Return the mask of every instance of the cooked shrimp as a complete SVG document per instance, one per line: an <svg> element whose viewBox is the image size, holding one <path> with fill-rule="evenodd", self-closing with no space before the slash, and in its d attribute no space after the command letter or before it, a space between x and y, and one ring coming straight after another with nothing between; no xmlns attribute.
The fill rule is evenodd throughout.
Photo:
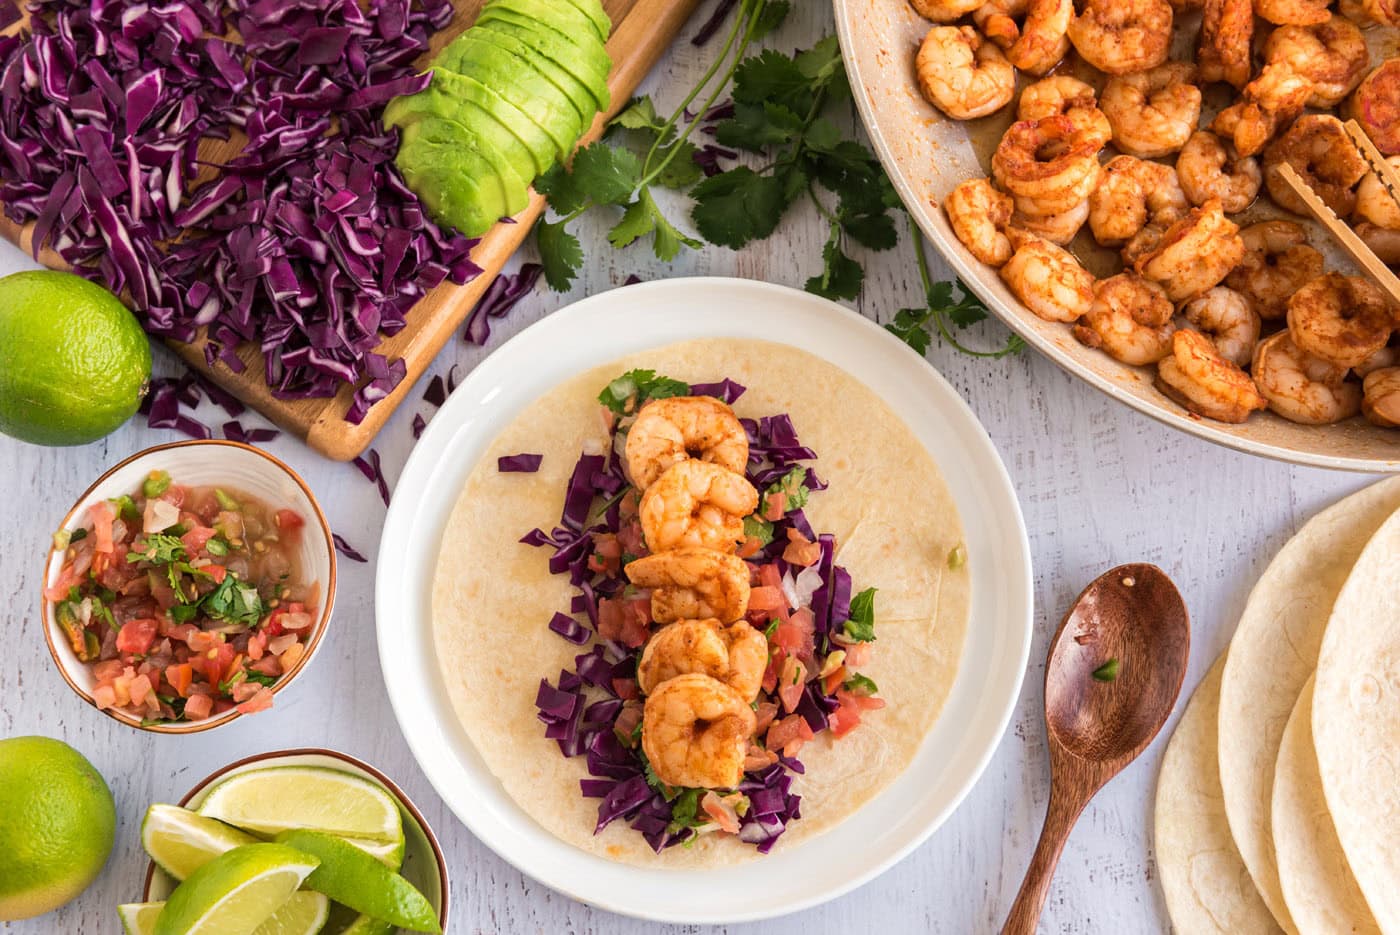
<svg viewBox="0 0 1400 935"><path fill-rule="evenodd" d="M1094 276L1082 267L1072 254L1039 236L1012 228L1007 232L1016 250L1011 259L1000 269L1000 275L1009 287L1032 312L1045 320L1067 322L1074 322L1089 310L1093 303Z"/></svg>
<svg viewBox="0 0 1400 935"><path fill-rule="evenodd" d="M1276 25L1313 25L1325 22L1331 17L1329 0L1253 0L1254 11L1260 17Z"/></svg>
<svg viewBox="0 0 1400 935"><path fill-rule="evenodd" d="M1197 69L1189 63L1172 62L1144 72L1113 77L1106 85L1102 98L1102 109L1111 126L1113 143L1123 153L1144 158L1161 157L1180 150L1195 131L1199 121L1202 99L1201 91L1194 83Z"/></svg>
<svg viewBox="0 0 1400 935"><path fill-rule="evenodd" d="M1038 76L1046 74L1062 60L1070 47L1067 31L1074 14L1073 0L1030 0L1027 15L1019 37L1007 51L1007 58L1017 69Z"/></svg>
<svg viewBox="0 0 1400 935"><path fill-rule="evenodd" d="M1260 319L1251 306L1249 300L1239 293L1224 286L1216 286L1186 303L1182 310L1185 319L1192 327L1210 339L1222 357L1241 367L1248 366L1259 338L1261 327Z"/></svg>
<svg viewBox="0 0 1400 935"><path fill-rule="evenodd" d="M1400 266L1400 230L1381 227L1369 222L1362 222L1355 225L1356 234L1381 261L1391 266Z"/></svg>
<svg viewBox="0 0 1400 935"><path fill-rule="evenodd" d="M1347 370L1299 350L1286 329L1262 340L1256 348L1252 366L1252 374L1258 388L1273 412L1293 422L1315 425L1330 424L1353 416L1359 411L1362 394L1360 384L1346 381Z"/></svg>
<svg viewBox="0 0 1400 935"><path fill-rule="evenodd" d="M1255 411L1264 408L1265 402L1251 377L1235 364L1221 355L1214 344L1201 334L1189 329L1180 329L1172 336L1172 354L1159 361L1156 383L1158 389L1191 412L1222 422L1243 423Z"/></svg>
<svg viewBox="0 0 1400 935"><path fill-rule="evenodd" d="M1313 90L1307 106L1323 109L1335 108L1359 85L1369 66L1370 60L1366 41L1358 27L1342 17L1332 17L1314 25L1284 25L1274 30L1267 40L1264 53L1267 62L1280 63L1313 83Z"/></svg>
<svg viewBox="0 0 1400 935"><path fill-rule="evenodd" d="M1287 318L1292 339L1299 349L1344 369L1360 365L1387 344L1395 325L1384 293L1368 279L1331 272L1309 282L1289 300Z"/></svg>
<svg viewBox="0 0 1400 935"><path fill-rule="evenodd" d="M1272 198L1280 206L1297 214L1308 215L1310 210L1283 178L1282 167L1289 164L1304 179L1323 202L1340 217L1347 217L1356 205L1355 185L1367 174L1368 165L1350 140L1340 120L1332 115L1309 114L1298 118L1291 127L1266 149L1263 162L1265 183Z"/></svg>
<svg viewBox="0 0 1400 935"><path fill-rule="evenodd" d="M1078 205L1064 212L1049 215L1027 214L1019 210L1014 213L1011 220L1011 226L1040 236L1060 246L1069 245L1090 215L1090 201L1086 199Z"/></svg>
<svg viewBox="0 0 1400 935"><path fill-rule="evenodd" d="M992 169L997 183L1016 198L1016 207L1024 212L1043 216L1068 211L1087 199L1097 186L1102 174L1095 144L1069 116L1061 115L1038 120L1020 121L1008 128L992 158Z"/></svg>
<svg viewBox="0 0 1400 935"><path fill-rule="evenodd" d="M643 494L640 501L639 516L647 546L652 552L691 547L708 548L728 551L744 539L743 519L754 512L758 502L758 492L742 475L708 462L689 460L668 467Z"/></svg>
<svg viewBox="0 0 1400 935"><path fill-rule="evenodd" d="M1225 280L1226 285L1248 298L1255 311L1262 319L1273 320L1285 317L1289 297L1324 272L1324 258L1320 252L1308 245L1307 231L1293 221L1269 220L1246 227L1240 232L1247 251L1241 261Z"/></svg>
<svg viewBox="0 0 1400 935"><path fill-rule="evenodd" d="M638 489L646 490L668 467L692 457L715 464L742 475L747 465L749 449L746 433L732 409L725 403L712 397L687 396L651 400L642 407L627 434L624 451L628 472Z"/></svg>
<svg viewBox="0 0 1400 935"><path fill-rule="evenodd" d="M1011 48L1021 36L1021 29L1017 19L1025 16L1029 8L1029 0L989 0L973 11L973 22L986 38L1004 50Z"/></svg>
<svg viewBox="0 0 1400 935"><path fill-rule="evenodd" d="M747 744L756 726L755 715L748 702L730 687L706 675L689 673L661 682L647 698L643 710L641 747L658 778L668 785L692 788L732 788L741 781Z"/></svg>
<svg viewBox="0 0 1400 935"><path fill-rule="evenodd" d="M1178 303L1202 293L1219 283L1238 263L1245 250L1236 225L1224 216L1219 200L1213 199L1191 211L1168 229L1155 249L1136 260L1134 267L1139 273L1163 285L1170 301Z"/></svg>
<svg viewBox="0 0 1400 935"><path fill-rule="evenodd" d="M1268 63L1257 77L1244 87L1240 99L1217 114L1211 125L1212 130L1231 141L1240 155L1246 157L1259 153L1280 128L1289 125L1302 111L1312 93L1313 83L1281 63Z"/></svg>
<svg viewBox="0 0 1400 935"><path fill-rule="evenodd" d="M1362 411L1366 419L1374 424L1385 427L1393 427L1400 426L1400 367L1392 367L1375 370L1364 376L1363 388Z"/></svg>
<svg viewBox="0 0 1400 935"><path fill-rule="evenodd" d="M1339 7L1341 14L1358 26L1367 27L1378 25L1400 26L1400 4L1393 0L1340 0Z"/></svg>
<svg viewBox="0 0 1400 935"><path fill-rule="evenodd" d="M1044 118L1065 115L1075 121L1081 132L1081 141L1087 146L1103 147L1112 139L1113 131L1105 113L1099 109L1095 90L1083 81L1068 75L1052 75L1026 87L1022 92L1018 104L1018 120L1039 120Z"/></svg>
<svg viewBox="0 0 1400 935"><path fill-rule="evenodd" d="M1352 368L1352 372L1357 376L1362 378L1375 371L1400 366L1400 350L1393 346L1387 346L1374 354L1357 366Z"/></svg>
<svg viewBox="0 0 1400 935"><path fill-rule="evenodd" d="M1089 0L1082 11L1069 23L1068 36L1081 57L1104 72L1115 75L1132 73L1154 68L1166 61L1169 49L1174 15L1171 5L1165 0Z"/></svg>
<svg viewBox="0 0 1400 935"><path fill-rule="evenodd" d="M1347 103L1347 115L1359 123L1381 152L1388 155L1400 154L1400 56L1382 63L1363 79Z"/></svg>
<svg viewBox="0 0 1400 935"><path fill-rule="evenodd" d="M979 261L998 268L1010 258L1013 249L1004 231L1011 220L1014 200L1008 195L995 189L988 178L966 180L954 188L944 200L943 206L952 227L958 238Z"/></svg>
<svg viewBox="0 0 1400 935"><path fill-rule="evenodd" d="M1131 365L1144 365L1157 362L1171 352L1173 334L1176 329L1172 322L1173 306L1160 286L1134 273L1124 272L1099 282L1094 286L1094 302L1084 317L1084 323L1098 338L1096 345L1116 359Z"/></svg>
<svg viewBox="0 0 1400 935"><path fill-rule="evenodd" d="M938 23L951 23L977 8L982 0L910 0L911 5L915 11L925 18Z"/></svg>
<svg viewBox="0 0 1400 935"><path fill-rule="evenodd" d="M1251 0L1204 0L1197 58L1201 80L1206 83L1226 82L1241 90L1249 80L1251 72L1251 52L1254 28L1254 9Z"/></svg>
<svg viewBox="0 0 1400 935"><path fill-rule="evenodd" d="M637 667L638 684L643 693L650 694L663 682L687 673L706 675L729 686L748 703L757 697L768 662L768 644L765 635L743 621L725 627L717 619L683 619L663 628L647 641Z"/></svg>
<svg viewBox="0 0 1400 935"><path fill-rule="evenodd" d="M1183 190L1193 204L1200 205L1213 198L1220 200L1226 213L1237 213L1246 209L1256 198L1262 183L1262 171L1254 158L1236 156L1227 144L1209 130L1200 130L1191 136L1181 151L1176 164L1176 170Z"/></svg>
<svg viewBox="0 0 1400 935"><path fill-rule="evenodd" d="M724 622L739 620L747 612L750 590L749 569L745 562L734 555L710 549L684 548L651 554L628 563L625 570L633 585L651 590L651 613L654 621L662 624L682 619L716 618Z"/></svg>
<svg viewBox="0 0 1400 935"><path fill-rule="evenodd" d="M1370 171L1361 181L1357 189L1354 215L1356 219L1369 222L1381 228L1392 230L1400 230L1400 202L1393 196L1377 174ZM1386 161L1400 172L1400 156L1391 156Z"/></svg>
<svg viewBox="0 0 1400 935"><path fill-rule="evenodd" d="M1116 156L1105 165L1103 180L1090 197L1089 221L1095 238L1101 245L1116 246L1127 242L1151 223L1164 230L1186 213L1190 206L1172 167L1130 156Z"/></svg>
<svg viewBox="0 0 1400 935"><path fill-rule="evenodd" d="M935 26L926 35L916 58L916 72L921 90L927 100L951 118L963 120L986 116L1009 104L1015 94L1015 70L998 47L986 41L970 26Z"/></svg>

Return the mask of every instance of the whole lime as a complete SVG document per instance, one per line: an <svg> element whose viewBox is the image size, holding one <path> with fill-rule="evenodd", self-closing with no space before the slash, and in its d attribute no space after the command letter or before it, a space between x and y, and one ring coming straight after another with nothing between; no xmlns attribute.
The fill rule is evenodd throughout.
<svg viewBox="0 0 1400 935"><path fill-rule="evenodd" d="M148 340L134 316L113 293L74 274L47 270L21 272L0 278L0 432L41 445L76 445L94 441L112 432L135 412L147 388L151 371L151 352Z"/></svg>
<svg viewBox="0 0 1400 935"><path fill-rule="evenodd" d="M50 911L72 900L90 884L101 870L113 846L116 817L113 798L103 778L81 754L63 742L45 737L31 736L0 740L0 920L24 919Z"/></svg>

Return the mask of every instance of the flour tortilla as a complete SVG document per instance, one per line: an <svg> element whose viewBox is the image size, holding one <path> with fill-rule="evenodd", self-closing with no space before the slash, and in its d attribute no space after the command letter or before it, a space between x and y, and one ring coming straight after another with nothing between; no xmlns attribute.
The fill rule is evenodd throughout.
<svg viewBox="0 0 1400 935"><path fill-rule="evenodd" d="M1343 932L1355 935L1380 935L1380 931L1348 865L1324 797L1311 726L1314 681L1310 678L1304 687L1284 732L1275 771L1271 816L1273 836L1283 894L1298 930L1306 935L1330 935Z"/></svg>
<svg viewBox="0 0 1400 935"><path fill-rule="evenodd" d="M432 623L441 667L458 719L491 770L520 807L549 832L585 851L630 864L677 868L729 865L761 856L731 836L706 835L693 846L654 853L638 833L619 820L595 837L598 800L582 798L577 781L587 776L584 757L562 758L555 742L545 739L533 704L540 678L555 679L580 651L546 628L554 611L568 611L571 589L565 576L549 575L546 551L517 543L532 527L551 528L558 522L567 480L581 450L602 451L607 436L596 397L606 384L624 371L641 366L692 383L732 378L749 388L734 407L741 417L789 412L802 441L820 455L814 467L830 488L813 495L805 511L815 530L835 533L838 559L853 576L855 590L876 586L877 642L865 672L877 682L888 707L867 715L861 727L837 742L824 735L802 749L806 775L794 778L802 812L774 849L789 849L850 816L905 769L939 714L953 683L967 627L970 578L967 565L950 571L946 556L964 540L958 512L933 460L903 422L873 392L844 372L807 353L768 342L722 339L678 343L633 355L569 380L524 409L492 444L469 477L447 524L435 576ZM536 474L498 473L496 457L521 452L542 452L543 464Z"/></svg>
<svg viewBox="0 0 1400 935"><path fill-rule="evenodd" d="M1336 597L1367 541L1400 504L1400 477L1374 484L1315 515L1278 553L1255 585L1229 648L1222 684L1219 726L1219 766L1230 830L1262 898L1287 932L1296 932L1284 901L1275 860L1270 817L1273 776L1283 731L1304 683L1316 667L1319 647Z"/></svg>
<svg viewBox="0 0 1400 935"><path fill-rule="evenodd" d="M1217 759L1217 725L1224 657L1215 663L1190 700L1166 750L1159 775L1155 811L1155 849L1159 876L1173 927L1182 935L1254 935L1281 931L1255 887L1236 848L1225 816Z"/></svg>
<svg viewBox="0 0 1400 935"><path fill-rule="evenodd" d="M1314 741L1327 803L1348 862L1382 932L1400 932L1400 796L1400 660L1400 512L1388 519L1366 546L1335 603L1320 652L1312 711Z"/></svg>

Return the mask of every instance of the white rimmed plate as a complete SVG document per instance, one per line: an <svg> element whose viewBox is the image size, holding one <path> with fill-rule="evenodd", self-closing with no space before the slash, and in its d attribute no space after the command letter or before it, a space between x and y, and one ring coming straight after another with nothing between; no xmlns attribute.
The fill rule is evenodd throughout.
<svg viewBox="0 0 1400 935"><path fill-rule="evenodd" d="M555 313L507 342L472 372L435 416L411 456L396 489L381 541L376 596L379 652L391 703L414 756L442 798L476 836L524 873L582 902L624 914L676 923L722 923L754 920L800 910L844 894L888 868L928 837L952 813L985 768L1008 723L1026 666L1032 627L1032 579L1025 529L1010 480L986 433L952 387L923 360L872 321L805 292L746 280L697 277L641 284L600 294ZM905 773L844 823L801 846L738 868L701 871L647 870L610 862L567 845L533 823L493 777L457 721L438 668L431 629L431 590L443 526L468 475L488 445L522 408L568 377L629 353L692 338L731 337L770 340L777 335L862 380L900 415L937 461L962 516L973 582L969 629L958 675L942 714Z"/></svg>

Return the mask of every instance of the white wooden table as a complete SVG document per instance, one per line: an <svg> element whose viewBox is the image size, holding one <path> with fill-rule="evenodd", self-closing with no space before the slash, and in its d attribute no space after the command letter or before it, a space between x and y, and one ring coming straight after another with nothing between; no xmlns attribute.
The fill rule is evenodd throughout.
<svg viewBox="0 0 1400 935"><path fill-rule="evenodd" d="M928 358L963 394L988 430L1011 472L1030 533L1037 592L1036 637L1015 716L986 773L956 814L930 841L879 879L829 905L768 923L733 927L734 932L986 932L998 929L1034 847L1049 788L1040 692L1046 645L1068 601L1098 572L1119 562L1147 559L1164 567L1180 584L1195 622L1189 692L1227 641L1254 578L1285 539L1318 508L1367 482L1364 477L1288 466L1239 454L1172 431L1110 400L1031 353L1001 361L975 361L936 344ZM138 899L146 862L139 843L139 822L149 802L176 800L195 782L225 762L264 750L298 746L329 746L372 761L407 789L437 831L452 873L452 933L650 933L659 927L590 909L538 885L496 857L450 815L416 767L386 701L376 648L373 602L374 566L342 561L335 623L312 671L278 699L275 711L188 739L134 732L85 705L64 685L46 651L37 599L47 538L75 497L105 468L138 449L177 438L175 431L147 429L140 417L102 442L75 449L43 449L0 437L0 516L9 533L0 552L0 625L6 652L0 671L0 737L39 734L61 738L83 752L109 780L120 813L116 847L103 875L79 899L53 914L0 928L18 935L96 935L120 930L113 906ZM1041 928L1047 933L1151 933L1169 929L1155 874L1150 833L1152 799L1165 733L1139 761L1106 788L1086 812L1064 854ZM630 273L649 279L686 275L733 275L798 286L814 271L827 230L810 210L797 209L774 237L739 254L721 249L685 254L668 267L653 261L642 244L620 253L604 246L602 218L582 229L589 263L572 294L533 294L493 330L492 348L526 325L575 299L620 285ZM267 446L301 472L319 495L333 527L372 558L385 513L376 491L351 466L328 462L285 435ZM868 279L858 310L881 322L920 299L915 266L907 242L894 251L864 257ZM668 106L700 73L713 51L681 42L644 87ZM412 413L433 414L415 395L387 425L376 445L392 483L412 447ZM804 47L833 29L829 7L807 0L773 41L783 48ZM472 368L489 350L457 342L444 351L432 372ZM0 244L0 274L33 265L18 251ZM1005 332L990 322L968 332L999 343ZM157 371L174 374L180 365L160 350ZM206 402L206 422L222 421Z"/></svg>

